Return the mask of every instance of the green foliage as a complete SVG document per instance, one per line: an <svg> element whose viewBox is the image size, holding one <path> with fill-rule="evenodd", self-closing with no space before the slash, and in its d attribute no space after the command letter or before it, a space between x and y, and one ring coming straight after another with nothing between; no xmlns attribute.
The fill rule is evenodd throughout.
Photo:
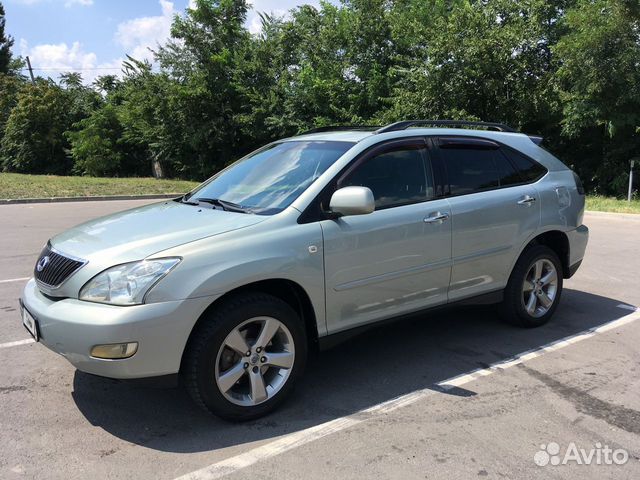
<svg viewBox="0 0 640 480"><path fill-rule="evenodd" d="M7 74L10 70L12 58L11 51L14 41L10 36L6 35L5 30L6 20L4 7L0 1L0 74Z"/></svg>
<svg viewBox="0 0 640 480"><path fill-rule="evenodd" d="M74 126L74 130L67 132L67 137L71 145L71 151L74 162L74 172L92 176L117 176L127 152L123 150L121 143L123 128L119 121L115 107L111 104L107 104L103 108L95 110L90 116L77 122Z"/></svg>
<svg viewBox="0 0 640 480"><path fill-rule="evenodd" d="M604 194L622 194L627 178L627 160L640 154L640 6L636 0L344 0L338 5L323 1L319 8L300 6L283 18L263 14L261 33L251 35L245 27L247 0L196 0L194 8L174 19L170 40L155 53L155 66L130 58L125 63L122 77L100 77L88 88L77 73L63 74L58 85L40 80L34 85L0 74L0 135L6 131L0 150L4 170L39 172L57 171L88 175L145 175L160 166L165 176L201 179L262 144L315 127L333 124L381 124L407 118L475 119L506 122L526 132L543 134L546 146L579 172L590 190Z"/></svg>
<svg viewBox="0 0 640 480"><path fill-rule="evenodd" d="M587 185L593 191L605 193L624 191L628 181L628 160L640 154L640 138L638 132L640 118L640 4L627 0L591 0L582 2L574 9L568 12L566 18L568 33L559 40L554 50L560 64L556 77L563 113L562 126L563 134L571 140L570 144L581 143L582 157L576 164L577 170L584 174Z"/></svg>
<svg viewBox="0 0 640 480"><path fill-rule="evenodd" d="M0 141L2 138L6 123L11 111L17 103L18 94L24 85L24 81L19 77L12 75L0 74Z"/></svg>
<svg viewBox="0 0 640 480"><path fill-rule="evenodd" d="M69 114L69 98L60 87L49 81L42 81L24 86L17 97L17 102L6 122L4 135L0 147L0 155L4 171L60 173L68 171L70 164L65 153L66 143L63 134L72 124Z"/></svg>

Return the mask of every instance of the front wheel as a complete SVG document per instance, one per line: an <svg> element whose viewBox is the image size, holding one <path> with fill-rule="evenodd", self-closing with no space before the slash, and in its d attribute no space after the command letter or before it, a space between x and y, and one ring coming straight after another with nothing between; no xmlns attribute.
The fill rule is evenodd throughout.
<svg viewBox="0 0 640 480"><path fill-rule="evenodd" d="M549 247L542 245L536 245L526 249L516 263L506 288L501 310L504 319L510 323L524 327L535 327L540 326L548 322L552 316L560 300L563 286L563 272L561 263L555 252Z"/></svg>
<svg viewBox="0 0 640 480"><path fill-rule="evenodd" d="M183 373L186 386L193 399L202 407L216 415L229 420L249 420L265 415L277 407L290 393L306 362L307 345L304 327L297 313L284 301L267 294L255 293L230 298L211 312L194 332L188 346Z"/></svg>

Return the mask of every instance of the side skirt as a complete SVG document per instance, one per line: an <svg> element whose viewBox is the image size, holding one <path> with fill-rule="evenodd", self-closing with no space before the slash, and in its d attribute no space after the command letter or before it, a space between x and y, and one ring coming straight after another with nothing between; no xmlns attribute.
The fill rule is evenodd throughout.
<svg viewBox="0 0 640 480"><path fill-rule="evenodd" d="M342 343L371 329L413 318L418 315L455 307L460 306L483 305L490 305L502 302L504 295L504 290L499 290L464 299L411 313L373 322L368 324L324 336L318 339L318 344L319 350L326 350L334 347Z"/></svg>

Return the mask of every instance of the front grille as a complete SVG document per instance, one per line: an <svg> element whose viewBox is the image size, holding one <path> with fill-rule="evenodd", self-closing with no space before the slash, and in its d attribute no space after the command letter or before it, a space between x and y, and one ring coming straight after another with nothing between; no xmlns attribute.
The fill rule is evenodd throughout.
<svg viewBox="0 0 640 480"><path fill-rule="evenodd" d="M41 253L34 269L34 276L39 283L51 288L56 288L86 263L86 262L79 259L70 258L54 250L49 243L48 243Z"/></svg>

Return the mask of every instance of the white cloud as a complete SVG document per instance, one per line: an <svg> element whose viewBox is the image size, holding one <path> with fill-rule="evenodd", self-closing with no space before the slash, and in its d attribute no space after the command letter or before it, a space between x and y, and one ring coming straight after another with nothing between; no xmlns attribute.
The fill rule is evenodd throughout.
<svg viewBox="0 0 640 480"><path fill-rule="evenodd" d="M93 5L94 1L95 0L66 0L64 6L67 8L71 7L75 5L84 6L89 6Z"/></svg>
<svg viewBox="0 0 640 480"><path fill-rule="evenodd" d="M74 42L70 45L65 43L53 44L41 44L30 47L26 39L20 39L19 48L22 56L29 56L35 74L56 79L63 73L73 71L79 71L86 83L92 82L97 76L107 74L119 74L121 67L121 59L116 59L110 62L99 63L95 53L85 51L80 42Z"/></svg>
<svg viewBox="0 0 640 480"><path fill-rule="evenodd" d="M30 48L26 40L20 39L20 48L23 56L28 55L34 68L39 69L67 69L71 70L78 69L95 68L97 61L96 53L91 52L85 52L82 48L81 42L73 42L71 46L65 43L53 44L41 44Z"/></svg>
<svg viewBox="0 0 640 480"><path fill-rule="evenodd" d="M128 20L118 25L115 35L115 39L120 45L126 49L126 53L139 60L152 60L153 55L149 50L149 48L155 49L159 44L163 44L169 38L172 21L175 13L174 4L167 0L159 0L162 14L158 16L141 17Z"/></svg>

